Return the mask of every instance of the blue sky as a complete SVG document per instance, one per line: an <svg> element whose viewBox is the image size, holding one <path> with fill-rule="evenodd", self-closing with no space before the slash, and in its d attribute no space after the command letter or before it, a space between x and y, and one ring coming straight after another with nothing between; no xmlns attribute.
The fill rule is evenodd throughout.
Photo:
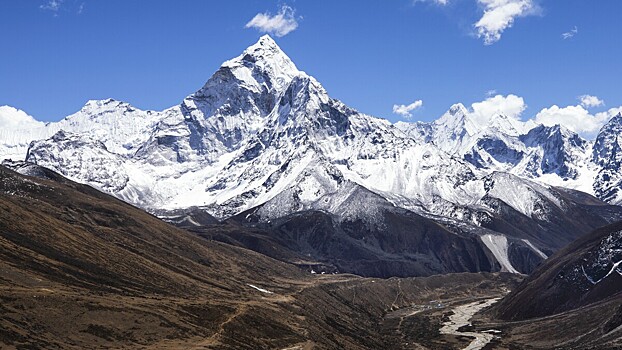
<svg viewBox="0 0 622 350"><path fill-rule="evenodd" d="M333 1L301 0L282 1L238 0L216 1L192 0L177 1L101 0L0 0L0 40L3 50L0 67L0 105L11 105L45 121L57 120L78 110L89 99L113 98L126 101L140 108L160 110L179 103L183 98L201 87L222 62L238 55L264 33L260 28L245 27L259 13L269 18L283 11L296 28L269 29L277 42L300 68L318 79L332 96L363 112L396 121L404 118L393 112L393 105L413 105L411 120L430 120L438 118L456 101L469 106L490 96L514 94L524 100L518 116L527 119L556 104L563 113L552 118L587 118L621 105L622 58L622 28L619 24L622 0L399 0ZM584 105L583 111L565 109L580 106L579 96L587 94L598 98L595 103ZM478 22L484 30L478 37ZM513 25L503 27L509 18Z"/></svg>

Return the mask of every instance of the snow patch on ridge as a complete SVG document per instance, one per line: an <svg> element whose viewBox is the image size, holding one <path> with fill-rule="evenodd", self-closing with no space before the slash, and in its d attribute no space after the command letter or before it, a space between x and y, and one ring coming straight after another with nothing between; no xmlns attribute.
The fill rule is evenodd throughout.
<svg viewBox="0 0 622 350"><path fill-rule="evenodd" d="M541 257L544 259L546 259L549 257L541 251L541 250L536 247L527 239L522 239L522 241L526 244L535 252Z"/></svg>
<svg viewBox="0 0 622 350"><path fill-rule="evenodd" d="M508 250L508 241L506 236L500 235L487 234L480 237L482 241L491 252L502 267L502 271L508 272L516 274L521 274L512 265L509 259Z"/></svg>
<svg viewBox="0 0 622 350"><path fill-rule="evenodd" d="M542 218L546 216L546 206L543 202L547 200L559 208L562 208L562 201L550 191L548 187L524 180L512 175L503 173L495 173L487 178L488 195L501 200L527 217L532 217L536 216Z"/></svg>
<svg viewBox="0 0 622 350"><path fill-rule="evenodd" d="M272 294L274 293L270 291L256 286L252 284L248 284L248 286L260 292L267 294Z"/></svg>

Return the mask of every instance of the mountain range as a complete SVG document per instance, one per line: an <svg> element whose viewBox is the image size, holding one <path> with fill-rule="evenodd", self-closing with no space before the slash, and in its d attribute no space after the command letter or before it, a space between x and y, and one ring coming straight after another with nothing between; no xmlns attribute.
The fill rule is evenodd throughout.
<svg viewBox="0 0 622 350"><path fill-rule="evenodd" d="M0 158L13 159L4 163L18 171L24 167L20 160L49 168L75 181L88 184L168 220L196 223L192 212L212 217L216 221L256 228L264 240L290 238L279 245L298 261L302 255L339 271L384 277L468 271L506 271L527 274L548 256L584 233L622 218L619 169L622 158L618 137L622 124L622 115L613 117L592 142L561 126L544 126L499 114L484 122L461 104L456 104L438 120L428 123L395 123L363 114L330 97L318 81L299 69L269 36L264 36L237 57L222 64L204 86L177 105L163 111L144 111L114 99L89 101L80 111L58 122L44 124L12 107L0 107L0 113L17 121L0 131ZM309 223L326 222L322 227ZM456 246L462 253L455 257Z"/></svg>

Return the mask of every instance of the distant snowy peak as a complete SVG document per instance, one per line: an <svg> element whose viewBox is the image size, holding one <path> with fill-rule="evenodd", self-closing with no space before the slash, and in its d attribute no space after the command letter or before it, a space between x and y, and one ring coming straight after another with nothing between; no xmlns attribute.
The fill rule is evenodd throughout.
<svg viewBox="0 0 622 350"><path fill-rule="evenodd" d="M501 113L497 113L490 115L481 115L473 111L469 111L463 104L458 103L454 105L442 116L432 123L436 134L447 134L447 136L455 139L475 136L479 134L494 133L501 133L512 136L517 136L527 132L532 123L526 123L514 118Z"/></svg>
<svg viewBox="0 0 622 350"><path fill-rule="evenodd" d="M36 121L34 118L23 111L9 106L0 106L0 160L4 159L23 160L27 150L28 144L33 140L40 138L48 138L53 132L48 131L48 125L42 122Z"/></svg>
<svg viewBox="0 0 622 350"><path fill-rule="evenodd" d="M136 110L128 103L120 101L110 98L107 99L99 100L90 100L86 102L86 103L77 114L87 114L95 117L100 114L111 111L116 111L120 109L123 109L129 112Z"/></svg>
<svg viewBox="0 0 622 350"><path fill-rule="evenodd" d="M472 124L468 117L469 112L464 105L459 103L451 106L449 110L438 119L433 122L435 130L441 129L446 132L448 137L455 138L463 136L465 133L474 134L479 127Z"/></svg>
<svg viewBox="0 0 622 350"><path fill-rule="evenodd" d="M506 139L520 136L530 129L532 123L525 123L517 119L503 114L483 115L475 111L469 111L463 104L455 104L441 117L426 127L420 124L410 128L400 127L404 130L410 130L407 134L414 135L427 133L429 134L419 138L433 143L443 150L453 155L464 157L468 154L477 153L480 147L490 148L490 139L499 140L507 145L503 147L511 147ZM490 163L484 159L482 163ZM498 169L505 170L503 167Z"/></svg>
<svg viewBox="0 0 622 350"><path fill-rule="evenodd" d="M605 167L619 163L622 158L622 112L612 118L609 122L604 125L599 132L595 141L593 152L593 161Z"/></svg>
<svg viewBox="0 0 622 350"><path fill-rule="evenodd" d="M77 134L83 133L96 138L105 144L109 151L120 155L129 156L133 155L137 150L148 138L161 115L162 112L144 111L134 107L128 103L111 99L103 100L90 100L77 112L56 123L51 124L52 129L65 131Z"/></svg>
<svg viewBox="0 0 622 350"><path fill-rule="evenodd" d="M23 111L10 106L0 106L0 129L3 130L11 129L12 130L19 130L26 129L37 128L45 126L45 123L40 122L34 119L34 118Z"/></svg>
<svg viewBox="0 0 622 350"><path fill-rule="evenodd" d="M504 134L512 136L516 136L521 135L529 131L532 125L534 124L523 122L515 118L510 117L504 114L496 114L490 121L488 128L490 130L495 130Z"/></svg>
<svg viewBox="0 0 622 350"><path fill-rule="evenodd" d="M394 123L395 127L404 133L410 138L416 141L421 144L424 143L429 143L432 132L431 131L432 128L431 123L423 122L419 121L415 122L406 122L401 121Z"/></svg>
<svg viewBox="0 0 622 350"><path fill-rule="evenodd" d="M532 129L525 135L520 136L519 139L528 149L527 161L523 162L526 173L534 177L538 177L544 174L555 174L564 180L573 179L577 179L580 175L582 165L586 163L586 155L590 146L588 142L572 131L560 125L549 126L539 125Z"/></svg>
<svg viewBox="0 0 622 350"><path fill-rule="evenodd" d="M539 125L532 121L523 122L514 117L503 114L484 115L480 110L469 110L461 104L455 104L442 117L432 123L397 123L396 126L412 138L422 142L430 142L447 153L471 163L475 168L487 171L501 171L559 186L564 186L593 193L592 185L594 181L595 171L588 155L591 151L591 143L583 139L579 135L560 125L548 126ZM609 145L612 141L607 139L602 142Z"/></svg>
<svg viewBox="0 0 622 350"><path fill-rule="evenodd" d="M563 126L559 125L548 126L542 125L538 125L533 128L522 138L528 146L540 145L543 142L548 142L552 140L558 142L568 142L575 146L579 146L587 143L578 134Z"/></svg>
<svg viewBox="0 0 622 350"><path fill-rule="evenodd" d="M600 198L611 203L618 204L622 204L622 176L621 172L622 166L622 114L618 114L602 127L594 143L592 155L592 161L599 166L600 169L595 179L593 188L596 195Z"/></svg>

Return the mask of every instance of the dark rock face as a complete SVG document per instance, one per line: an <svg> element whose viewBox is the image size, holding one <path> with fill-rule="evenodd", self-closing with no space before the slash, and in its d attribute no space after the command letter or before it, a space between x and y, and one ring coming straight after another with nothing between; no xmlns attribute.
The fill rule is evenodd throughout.
<svg viewBox="0 0 622 350"><path fill-rule="evenodd" d="M492 271L492 265L476 237L460 237L431 221L413 213L405 211L385 211L383 214L386 225L378 227L371 226L360 220L337 222L329 216L320 212L298 213L275 221L263 227L277 236L290 238L293 244L289 248L311 256L315 259L332 264L341 272L352 273L373 277L410 276L426 276L439 273L477 271Z"/></svg>
<svg viewBox="0 0 622 350"><path fill-rule="evenodd" d="M605 300L622 297L622 223L617 223L597 230L579 239L560 251L542 265L513 292L509 295L495 308L495 312L502 318L508 320L520 320L551 315L575 309Z"/></svg>
<svg viewBox="0 0 622 350"><path fill-rule="evenodd" d="M543 174L556 174L565 179L575 179L578 175L575 169L571 169L570 165L576 163L577 160L573 158L573 154L572 150L577 150L585 153L587 142L576 134L563 129L558 125L550 127L541 125L532 129L525 135L520 136L520 140L528 147L542 147L543 153L532 160L541 170Z"/></svg>
<svg viewBox="0 0 622 350"><path fill-rule="evenodd" d="M503 140L493 137L489 137L478 140L476 148L469 153L465 154L464 159L479 168L486 168L487 165L482 158L479 152L475 151L475 149L484 151L492 157L496 161L502 163L510 164L514 166L520 162L524 155L522 151L514 149L508 145Z"/></svg>
<svg viewBox="0 0 622 350"><path fill-rule="evenodd" d="M595 141L592 157L594 162L600 165L607 167L611 165L619 164L622 157L622 149L620 137L622 134L622 114L619 114L611 119L600 131Z"/></svg>
<svg viewBox="0 0 622 350"><path fill-rule="evenodd" d="M603 200L615 203L619 203L620 199L620 188L622 184L622 178L620 171L622 164L622 114L619 114L610 120L600 131L595 141L592 156L593 162L599 165L601 169L597 175L594 184L594 190L597 196Z"/></svg>

